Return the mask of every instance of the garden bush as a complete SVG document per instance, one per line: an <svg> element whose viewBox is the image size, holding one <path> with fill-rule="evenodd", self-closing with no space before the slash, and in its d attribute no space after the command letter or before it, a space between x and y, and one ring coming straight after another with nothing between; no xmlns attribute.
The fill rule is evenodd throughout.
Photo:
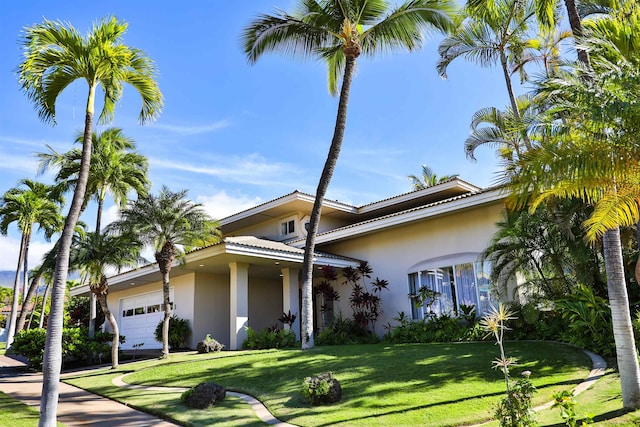
<svg viewBox="0 0 640 427"><path fill-rule="evenodd" d="M385 340L393 343L421 343L444 342L475 341L483 339L486 334L476 321L472 321L468 318L458 318L447 315L435 316L420 320L411 320L404 312L400 312L393 320L397 321L400 324L394 327L388 326L389 331L385 337Z"/></svg>
<svg viewBox="0 0 640 427"><path fill-rule="evenodd" d="M261 349L284 348L292 348L297 346L295 334L292 330L280 330L274 327L266 328L259 332L257 332L250 327L247 327L247 339L242 346L243 349Z"/></svg>
<svg viewBox="0 0 640 427"><path fill-rule="evenodd" d="M67 368L71 367L84 366L103 363L110 361L110 343L113 335L109 333L96 332L94 339L88 339L88 328L63 328L62 345L63 367ZM21 331L16 335L10 351L28 358L28 367L35 370L41 370L42 366L46 339L46 329L36 328ZM124 343L124 337L120 336L120 341Z"/></svg>
<svg viewBox="0 0 640 427"><path fill-rule="evenodd" d="M342 396L342 390L339 381L330 373L323 373L313 377L306 377L303 382L303 388L302 392L306 400L313 405L331 404L340 401Z"/></svg>
<svg viewBox="0 0 640 427"><path fill-rule="evenodd" d="M226 388L213 382L207 382L205 383L201 383L194 387L184 392L181 396L182 403L187 406L198 409L205 409L223 400L226 396Z"/></svg>
<svg viewBox="0 0 640 427"><path fill-rule="evenodd" d="M224 345L219 342L211 337L208 333L203 341L198 342L196 349L197 349L198 353L202 353L219 352L224 348Z"/></svg>
<svg viewBox="0 0 640 427"><path fill-rule="evenodd" d="M317 337L314 342L318 345L334 345L357 344L370 344L379 342L379 338L374 334L370 332L364 327L351 319L346 319L339 315L331 324L328 328L324 329Z"/></svg>
<svg viewBox="0 0 640 427"><path fill-rule="evenodd" d="M173 314L169 319L169 334L168 341L169 347L173 350L185 349L189 348L188 343L191 336L191 329L188 320L179 317ZM163 321L161 319L155 330L155 338L157 342L162 342Z"/></svg>

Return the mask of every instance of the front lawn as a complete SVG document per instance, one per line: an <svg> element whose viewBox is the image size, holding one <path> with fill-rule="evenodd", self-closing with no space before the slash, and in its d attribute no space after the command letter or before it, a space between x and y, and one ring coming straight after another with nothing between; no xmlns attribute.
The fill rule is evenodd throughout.
<svg viewBox="0 0 640 427"><path fill-rule="evenodd" d="M0 427L34 427L38 426L39 418L39 413L36 409L32 408L27 405L0 391Z"/></svg>
<svg viewBox="0 0 640 427"><path fill-rule="evenodd" d="M491 361L498 356L498 348L491 343L457 343L453 344L372 345L319 347L309 351L281 350L243 352L224 352L217 355L182 354L173 356L169 361L155 361L123 366L117 371L94 373L88 377L77 376L67 378L67 382L190 425L220 425L233 416L240 416L233 400L223 406L204 411L190 410L179 404L179 393L161 393L119 389L109 383L112 377L130 370L137 371L126 378L127 382L146 385L190 387L205 381L215 381L230 389L245 392L259 398L276 417L300 426L348 425L353 426L451 426L481 422L491 418L493 407L504 391L504 381L501 373L491 369ZM554 392L571 387L586 377L591 367L590 359L582 352L572 347L556 343L510 342L506 345L507 354L521 359L521 366L514 370L514 376L525 370L532 371L532 382L539 389L534 404L545 403ZM344 387L342 402L331 406L311 407L304 401L300 392L303 378L325 371L332 371ZM227 425L246 425L240 422Z"/></svg>

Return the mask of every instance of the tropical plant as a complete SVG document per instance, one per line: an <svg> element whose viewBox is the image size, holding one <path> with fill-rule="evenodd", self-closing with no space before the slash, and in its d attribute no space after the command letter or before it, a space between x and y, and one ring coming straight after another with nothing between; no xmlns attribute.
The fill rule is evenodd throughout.
<svg viewBox="0 0 640 427"><path fill-rule="evenodd" d="M43 230L47 241L51 238L53 234L61 229L63 220L60 212L60 208L64 201L58 188L27 179L19 181L19 186L6 191L0 201L0 233L7 236L9 224L16 223L21 233L21 241L14 285L13 301L7 329L7 349L11 346L16 329L17 321L17 309L19 302L20 267L24 264L24 273L25 287L28 268L27 264L29 244L32 236L34 225L38 224L39 230ZM28 300L23 297L22 312L26 313Z"/></svg>
<svg viewBox="0 0 640 427"><path fill-rule="evenodd" d="M439 177L433 172L431 168L426 165L422 165L422 173L420 177L413 175L409 175L408 178L412 185L414 190L419 190L433 186L447 181L458 176L457 174L453 175L447 175Z"/></svg>
<svg viewBox="0 0 640 427"><path fill-rule="evenodd" d="M69 255L75 227L81 213L90 167L90 162L96 91L100 86L104 92L103 106L99 119L102 123L110 122L113 117L116 103L121 99L125 82L133 87L142 97L142 106L138 121L144 123L157 117L163 105L161 93L154 79L155 68L153 62L140 50L126 46L121 40L129 24L114 17L106 17L94 25L91 31L84 36L68 23L46 20L25 29L22 44L24 57L18 68L19 82L43 121L56 124L56 101L64 89L77 80L86 81L88 88L84 125L81 165L77 183L61 237L54 278L43 371L44 375L43 390L40 408L40 426L55 426L58 395L58 387L61 363L64 293L68 271Z"/></svg>
<svg viewBox="0 0 640 427"><path fill-rule="evenodd" d="M454 3L448 0L410 0L392 9L387 0L299 0L297 11L291 14L279 10L273 15L261 15L243 31L244 50L250 62L255 63L265 52L276 51L319 58L327 63L329 92L334 95L338 93L339 84L342 79L335 127L330 148L317 188L306 240L303 265L302 328L302 349L310 349L314 344L312 291L313 269L313 255L322 204L340 152L345 129L349 96L356 60L360 55L371 56L390 50L416 50L423 45L425 30L449 31L452 26L451 16L455 7Z"/></svg>
<svg viewBox="0 0 640 427"><path fill-rule="evenodd" d="M640 31L640 7L636 2L634 8L623 14L611 16L607 32L601 35L594 31L583 43L590 49L593 68L581 66L575 74L563 73L543 84L539 95L549 107L546 138L536 149L526 153L522 160L522 173L512 183L513 196L509 202L520 203L531 199L531 210L550 199L578 198L594 206L593 212L584 224L587 230L587 237L594 242L602 238L609 299L611 309L618 364L620 371L624 408L640 408L640 371L632 329L620 238L620 226L635 226L640 219L640 154L636 136L640 133L640 106L637 102L637 94L640 89L640 67L635 56L626 53L635 51L630 46L640 46L638 35Z"/></svg>
<svg viewBox="0 0 640 427"><path fill-rule="evenodd" d="M171 349L176 350L188 348L191 335L191 328L189 324L189 320L181 318L175 315L171 315L169 322L169 345ZM163 333L164 321L160 321L156 327L154 334L155 340L162 343L163 337Z"/></svg>
<svg viewBox="0 0 640 427"><path fill-rule="evenodd" d="M96 231L76 238L73 244L70 259L70 265L84 273L88 279L90 291L96 295L105 317L108 321L113 335L111 352L112 369L117 368L119 363L118 355L119 343L119 329L115 317L108 307L107 296L109 290L108 281L106 274L108 269L114 269L118 272L125 267L134 267L140 265L143 260L140 256L142 245L135 235L130 233L124 233L119 235L105 234Z"/></svg>
<svg viewBox="0 0 640 427"><path fill-rule="evenodd" d="M121 219L114 224L115 229L138 236L141 242L154 248L155 258L162 277L162 281L164 316L162 333L163 357L169 357L169 323L171 315L170 286L170 271L177 258L184 255L184 251L194 247L208 245L219 241L221 235L218 221L210 218L208 214L202 209L202 205L194 203L186 198L187 190L172 192L164 185L157 196L150 194L128 204L121 214Z"/></svg>

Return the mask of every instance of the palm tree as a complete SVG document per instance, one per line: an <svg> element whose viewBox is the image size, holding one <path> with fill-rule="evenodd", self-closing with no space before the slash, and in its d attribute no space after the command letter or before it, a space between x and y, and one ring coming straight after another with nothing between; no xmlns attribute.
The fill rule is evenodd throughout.
<svg viewBox="0 0 640 427"><path fill-rule="evenodd" d="M92 133L92 149L89 175L82 211L92 197L98 203L95 232L100 232L104 201L108 193L112 194L115 202L122 208L126 205L128 193L133 190L139 195L146 195L150 184L147 177L148 162L145 157L135 152L135 142L130 138L125 136L122 130L118 128L109 128L101 133ZM56 152L52 147L48 146L49 152L36 154L40 159L39 173L54 168L59 169L55 180L68 190L74 188L77 181L80 169L82 154L82 150L77 148L63 154ZM95 294L91 293L90 301L89 338L93 337L95 333ZM75 142L82 145L83 134L78 134Z"/></svg>
<svg viewBox="0 0 640 427"><path fill-rule="evenodd" d="M480 12L469 7L465 9L466 15L454 33L443 40L438 49L440 56L437 66L438 72L443 78L447 78L447 69L450 63L460 57L474 61L482 67L491 67L499 63L503 74L507 91L514 116L520 121L520 113L511 80L512 68L521 62L527 43L525 36L528 29L528 25L535 12L532 1L506 0L494 0L493 9ZM524 144L528 145L526 135Z"/></svg>
<svg viewBox="0 0 640 427"><path fill-rule="evenodd" d="M219 241L221 235L218 221L210 218L202 208L202 205L194 203L186 198L187 190L172 192L167 187L163 186L158 196L149 195L129 204L121 213L121 219L113 224L114 228L124 233L136 235L143 244L150 245L154 248L156 261L162 275L163 287L164 314L163 329L163 357L168 357L169 353L168 335L171 312L170 291L170 271L177 258L183 255L185 250L194 247L208 245Z"/></svg>
<svg viewBox="0 0 640 427"><path fill-rule="evenodd" d="M433 172L431 168L426 165L422 165L422 173L421 177L413 175L409 175L408 178L412 185L415 191L423 189L437 185L437 184L445 182L458 176L457 174L453 175L447 175L439 177Z"/></svg>
<svg viewBox="0 0 640 427"><path fill-rule="evenodd" d="M46 20L42 23L26 28L21 42L24 52L24 57L18 68L20 84L28 96L32 100L40 118L46 122L56 124L56 100L63 90L77 80L84 80L88 86L88 91L84 125L81 164L80 172L62 234L56 265L43 367L44 380L40 411L40 426L55 426L58 395L58 387L62 356L62 337L64 294L68 270L70 248L75 227L81 212L89 173L96 91L100 86L104 92L103 106L99 119L103 124L112 120L116 103L121 99L125 82L133 87L142 97L142 106L138 121L144 123L158 116L163 105L161 93L154 79L155 68L153 62L140 50L123 45L122 38L129 25L113 17L108 17L95 24L90 32L84 36L68 23Z"/></svg>
<svg viewBox="0 0 640 427"><path fill-rule="evenodd" d="M534 64L543 69L544 73L543 78L549 78L558 73L561 67L568 64L562 59L561 50L562 43L573 35L571 31L564 30L541 28L537 36L526 41L525 44L525 50L519 63L515 64L512 73L519 72L522 82L529 81L529 76L526 71L525 67L530 64Z"/></svg>
<svg viewBox="0 0 640 427"><path fill-rule="evenodd" d="M140 264L143 260L140 256L140 252L142 245L135 235L128 233L117 235L96 232L75 238L71 253L70 264L87 274L91 292L96 295L103 312L111 327L111 331L113 335L111 352L113 369L118 367L119 330L117 322L107 303L108 283L105 271L109 268L114 269L118 272L125 267L134 267Z"/></svg>
<svg viewBox="0 0 640 427"><path fill-rule="evenodd" d="M273 15L262 14L243 31L244 49L250 63L255 63L265 52L276 51L319 58L327 63L329 92L333 95L338 95L338 85L342 79L334 132L328 154L317 188L306 239L303 266L304 275L302 305L302 349L313 348L313 318L312 299L313 257L322 204L338 158L344 135L349 97L356 60L360 55L373 56L385 51L398 50L417 51L423 44L425 30L448 31L452 29L452 15L456 5L449 0L409 0L393 9L387 0L299 0L297 11L291 14L279 10Z"/></svg>
<svg viewBox="0 0 640 427"><path fill-rule="evenodd" d="M63 219L60 213L60 207L64 202L58 188L24 178L19 182L19 186L9 190L2 196L0 207L0 234L7 235L9 224L16 223L21 233L21 239L18 263L14 284L13 302L7 330L7 349L11 346L16 329L16 325L20 275L20 268L23 264L26 278L28 250L34 226L38 224L40 230L43 230L48 241L53 234L61 229ZM24 297L22 311L26 312L28 300Z"/></svg>

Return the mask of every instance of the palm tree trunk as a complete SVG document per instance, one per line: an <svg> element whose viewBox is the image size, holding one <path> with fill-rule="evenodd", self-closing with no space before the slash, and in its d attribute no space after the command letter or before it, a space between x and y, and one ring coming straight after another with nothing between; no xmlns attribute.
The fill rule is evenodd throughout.
<svg viewBox="0 0 640 427"><path fill-rule="evenodd" d="M38 288L41 276L42 276L41 269L38 269L36 274L33 278L24 299L23 303L23 307L17 322L16 331L20 331L24 329L27 313L26 307L35 292ZM35 301L34 303L32 311L35 311Z"/></svg>
<svg viewBox="0 0 640 427"><path fill-rule="evenodd" d="M603 242L608 291L611 310L618 368L621 380L623 407L627 409L640 409L640 370L633 332L626 285L619 228L606 231L603 237Z"/></svg>
<svg viewBox="0 0 640 427"><path fill-rule="evenodd" d="M351 56L347 56L339 101L334 133L328 155L320 178L310 219L305 246L303 265L304 278L302 292L302 349L310 349L314 347L313 312L313 258L315 246L315 241L321 214L322 204L339 155L345 131L349 96L356 58Z"/></svg>
<svg viewBox="0 0 640 427"><path fill-rule="evenodd" d="M514 92L508 67L508 63L507 58L504 52L500 52L501 62L501 66L503 73L511 106L514 116L519 124L522 124L521 114L519 110ZM525 131L523 129L523 140L528 151L531 149L530 141ZM520 157L521 153L520 147L515 143L515 148L517 156Z"/></svg>
<svg viewBox="0 0 640 427"><path fill-rule="evenodd" d="M20 268L23 262L25 250L26 235L24 232L21 237L21 241L17 268L14 282L12 303L9 321L7 325L7 329L6 348L9 349L12 343L16 329L17 307L19 303L19 294L20 272Z"/></svg>
<svg viewBox="0 0 640 427"><path fill-rule="evenodd" d="M44 320L46 312L45 310L48 297L50 289L51 289L50 283L47 283L43 297L42 307L41 314L39 322L39 328L43 328L44 324Z"/></svg>
<svg viewBox="0 0 640 427"><path fill-rule="evenodd" d="M635 276L636 282L639 286L640 284L640 220L636 225L637 240L638 258L636 262L635 271Z"/></svg>
<svg viewBox="0 0 640 427"><path fill-rule="evenodd" d="M170 272L172 265L175 260L176 252L175 248L171 242L167 242L155 255L162 277L163 283L163 292L164 314L162 334L162 357L166 359L169 355L169 345L168 341L169 333L169 323L171 314L170 295Z"/></svg>
<svg viewBox="0 0 640 427"><path fill-rule="evenodd" d="M580 17L577 8L575 0L564 0L565 6L566 8L570 26L575 40L579 39L582 36L584 32ZM590 60L588 52L583 49L576 48L577 53L578 61L586 67L589 68L591 67Z"/></svg>
<svg viewBox="0 0 640 427"><path fill-rule="evenodd" d="M96 296L100 304L102 310L106 318L109 322L113 336L111 350L112 365L112 369L116 369L119 365L119 328L116 320L113 314L110 310L107 302L106 293L100 292ZM102 279L106 282L106 278Z"/></svg>
<svg viewBox="0 0 640 427"><path fill-rule="evenodd" d="M33 309L32 309L29 317L29 321L24 329L30 329L33 319L34 315L36 311L35 309L37 304L38 295L38 291L39 287L37 285L36 288L34 300Z"/></svg>
<svg viewBox="0 0 640 427"><path fill-rule="evenodd" d="M88 95L80 170L72 201L59 242L52 290L51 305L46 337L45 349L43 361L43 381L40 411L39 427L55 427L59 393L60 372L62 364L62 334L64 314L64 301L69 264L70 249L75 229L81 212L89 174L91 156L93 112L94 113L95 86L91 85Z"/></svg>

